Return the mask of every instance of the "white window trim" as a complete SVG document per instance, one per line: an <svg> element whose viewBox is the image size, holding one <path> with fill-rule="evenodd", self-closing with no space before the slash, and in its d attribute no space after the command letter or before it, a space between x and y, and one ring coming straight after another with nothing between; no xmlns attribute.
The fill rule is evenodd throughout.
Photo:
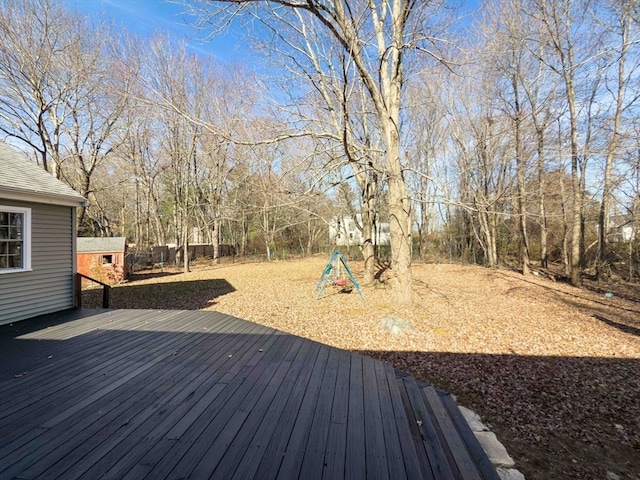
<svg viewBox="0 0 640 480"><path fill-rule="evenodd" d="M31 208L0 205L0 211L12 213L20 213L24 215L23 234L24 232L23 251L23 268L12 268L0 269L0 274L6 274L30 271L32 270L31 261Z"/></svg>
<svg viewBox="0 0 640 480"><path fill-rule="evenodd" d="M100 257L103 262L105 258L105 257L110 256L112 260L111 262L103 263L105 262L101 263L102 268L103 267L113 267L114 263L114 255L112 254L101 254Z"/></svg>

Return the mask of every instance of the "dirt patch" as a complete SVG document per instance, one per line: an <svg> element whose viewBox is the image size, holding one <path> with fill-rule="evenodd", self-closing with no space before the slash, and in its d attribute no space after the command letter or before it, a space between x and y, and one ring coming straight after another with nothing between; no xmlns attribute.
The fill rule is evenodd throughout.
<svg viewBox="0 0 640 480"><path fill-rule="evenodd" d="M460 403L477 411L496 432L528 479L605 479L609 471L623 478L640 479L640 306L629 294L608 296L616 285L607 285L604 290L577 288L539 276L524 277L513 272L458 265L414 265L415 304L409 308L394 308L388 288L363 286L364 302L355 291L346 295L330 285L321 299L315 300L315 287L329 258L322 256L297 261L213 266L208 263L195 264L191 273L151 277L114 288L111 295L113 308L184 308L216 310L342 348L364 352L456 394ZM384 319L399 318L412 328L385 329ZM362 263L349 262L356 276L361 279ZM87 291L87 301L95 294Z"/></svg>

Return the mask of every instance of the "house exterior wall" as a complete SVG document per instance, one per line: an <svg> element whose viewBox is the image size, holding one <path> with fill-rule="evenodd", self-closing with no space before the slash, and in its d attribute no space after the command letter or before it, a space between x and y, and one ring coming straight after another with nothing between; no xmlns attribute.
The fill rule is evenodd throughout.
<svg viewBox="0 0 640 480"><path fill-rule="evenodd" d="M125 257L125 252L77 252L77 271L82 274L108 284L122 282L126 278ZM112 263L104 263L104 256L111 256Z"/></svg>
<svg viewBox="0 0 640 480"><path fill-rule="evenodd" d="M329 239L332 244L338 246L345 246L362 245L364 242L364 238L354 219L347 216L333 218L329 224ZM374 245L390 245L390 236L389 223L376 223L372 241ZM358 222L360 219L360 214L357 214Z"/></svg>
<svg viewBox="0 0 640 480"><path fill-rule="evenodd" d="M0 197L0 205L23 207L31 208L31 271L15 272L0 274L0 325L74 307L74 255L73 248L75 208L62 206L15 201Z"/></svg>

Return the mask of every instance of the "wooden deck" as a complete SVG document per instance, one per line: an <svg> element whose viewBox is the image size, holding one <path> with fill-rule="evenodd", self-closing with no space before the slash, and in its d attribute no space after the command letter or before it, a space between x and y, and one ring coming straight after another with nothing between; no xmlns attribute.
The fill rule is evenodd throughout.
<svg viewBox="0 0 640 480"><path fill-rule="evenodd" d="M165 478L274 479L498 479L451 397L394 370L391 365L215 312L138 310L76 310L0 327L0 479L161 479Z"/></svg>

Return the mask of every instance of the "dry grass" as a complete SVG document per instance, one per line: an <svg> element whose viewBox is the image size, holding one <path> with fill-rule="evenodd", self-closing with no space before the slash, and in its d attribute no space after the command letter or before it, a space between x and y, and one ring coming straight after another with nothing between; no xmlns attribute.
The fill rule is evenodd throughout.
<svg viewBox="0 0 640 480"><path fill-rule="evenodd" d="M131 282L112 291L112 303L114 308L183 308L216 310L345 349L361 351L393 363L395 367L456 394L460 403L475 409L496 432L528 479L606 479L609 471L623 478L640 479L640 305L634 301L574 287L539 277L525 277L509 271L494 271L472 266L448 265L414 265L415 303L411 308L394 308L388 289L364 287L365 302L355 292L344 294L329 286L321 300L315 300L315 287L328 259L323 256L288 262L222 265L198 264L190 274L170 272ZM393 335L380 324L391 316L408 322L414 330ZM358 277L363 266L355 261L350 265Z"/></svg>

